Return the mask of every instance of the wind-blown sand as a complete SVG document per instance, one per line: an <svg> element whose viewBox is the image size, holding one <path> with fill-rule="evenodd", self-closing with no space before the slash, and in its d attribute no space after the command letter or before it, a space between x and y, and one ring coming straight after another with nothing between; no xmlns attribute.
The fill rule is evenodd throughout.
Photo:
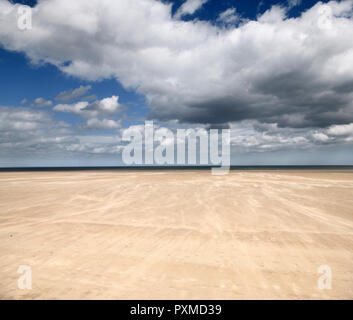
<svg viewBox="0 0 353 320"><path fill-rule="evenodd" d="M80 171L74 172L32 172L0 173L0 298L5 299L243 299L304 299L353 298L353 172L306 172L292 171L245 172L233 171L229 176L212 176L209 171L162 171L158 172L140 171L136 172L112 171ZM19 265L29 265L32 269L32 290L20 290L17 285ZM332 290L318 289L318 267L328 265L332 272Z"/></svg>

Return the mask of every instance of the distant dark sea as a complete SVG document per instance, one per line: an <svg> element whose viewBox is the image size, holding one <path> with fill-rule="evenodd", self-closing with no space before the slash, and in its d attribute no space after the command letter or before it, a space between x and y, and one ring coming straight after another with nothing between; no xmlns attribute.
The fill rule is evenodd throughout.
<svg viewBox="0 0 353 320"><path fill-rule="evenodd" d="M43 171L109 171L113 170L122 171L126 171L137 170L144 171L171 170L210 170L217 167L211 166L133 166L98 166L94 167L14 167L0 168L0 172ZM339 166L331 165L322 165L316 166L312 165L292 166L285 165L283 166L231 166L231 170L239 171L250 170L272 170L276 171L281 170L327 170L340 171L353 170L353 165L337 165Z"/></svg>

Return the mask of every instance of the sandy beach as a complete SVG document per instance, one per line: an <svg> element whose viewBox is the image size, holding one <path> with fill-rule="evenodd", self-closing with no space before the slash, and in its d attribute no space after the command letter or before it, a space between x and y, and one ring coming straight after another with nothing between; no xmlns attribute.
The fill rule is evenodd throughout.
<svg viewBox="0 0 353 320"><path fill-rule="evenodd" d="M0 172L0 299L330 299L334 298L353 299L353 172L305 171L234 171L225 176L212 176L210 171L69 171L63 172ZM32 290L18 289L18 269L22 264L32 269ZM319 266L329 266L332 273L332 289L318 288Z"/></svg>

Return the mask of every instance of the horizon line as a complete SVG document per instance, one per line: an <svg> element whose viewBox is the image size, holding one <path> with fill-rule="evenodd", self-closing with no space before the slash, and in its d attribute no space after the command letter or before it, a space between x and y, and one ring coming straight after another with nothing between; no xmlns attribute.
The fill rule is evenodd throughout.
<svg viewBox="0 0 353 320"><path fill-rule="evenodd" d="M167 166L142 165L140 166L39 166L31 167L33 166L10 167L0 167L0 172L21 171L74 171L115 170L210 170L214 168L221 168L221 166L199 165L189 166L191 165ZM279 169L286 170L298 170L302 169L307 170L353 170L353 165L231 165L229 170L275 170Z"/></svg>

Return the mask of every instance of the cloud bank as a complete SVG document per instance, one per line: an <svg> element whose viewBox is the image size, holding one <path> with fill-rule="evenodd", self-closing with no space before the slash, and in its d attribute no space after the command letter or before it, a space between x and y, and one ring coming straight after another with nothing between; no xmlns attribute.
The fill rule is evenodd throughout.
<svg viewBox="0 0 353 320"><path fill-rule="evenodd" d="M262 123L276 123L280 127L296 128L325 127L335 124L348 124L353 122L353 36L352 1L319 3L297 18L286 18L287 8L274 6L255 21L249 21L238 27L220 28L210 22L194 21L181 21L171 15L171 5L153 0L85 1L51 0L38 2L33 13L33 29L25 32L17 29L14 17L15 11L1 11L0 27L0 43L8 49L25 52L33 62L44 61L55 65L64 72L84 79L93 80L114 77L127 88L132 88L145 96L151 111L150 117L162 121L176 120L180 122L216 125L246 120L256 120ZM4 0L0 0L1 7L8 8L13 5Z"/></svg>

